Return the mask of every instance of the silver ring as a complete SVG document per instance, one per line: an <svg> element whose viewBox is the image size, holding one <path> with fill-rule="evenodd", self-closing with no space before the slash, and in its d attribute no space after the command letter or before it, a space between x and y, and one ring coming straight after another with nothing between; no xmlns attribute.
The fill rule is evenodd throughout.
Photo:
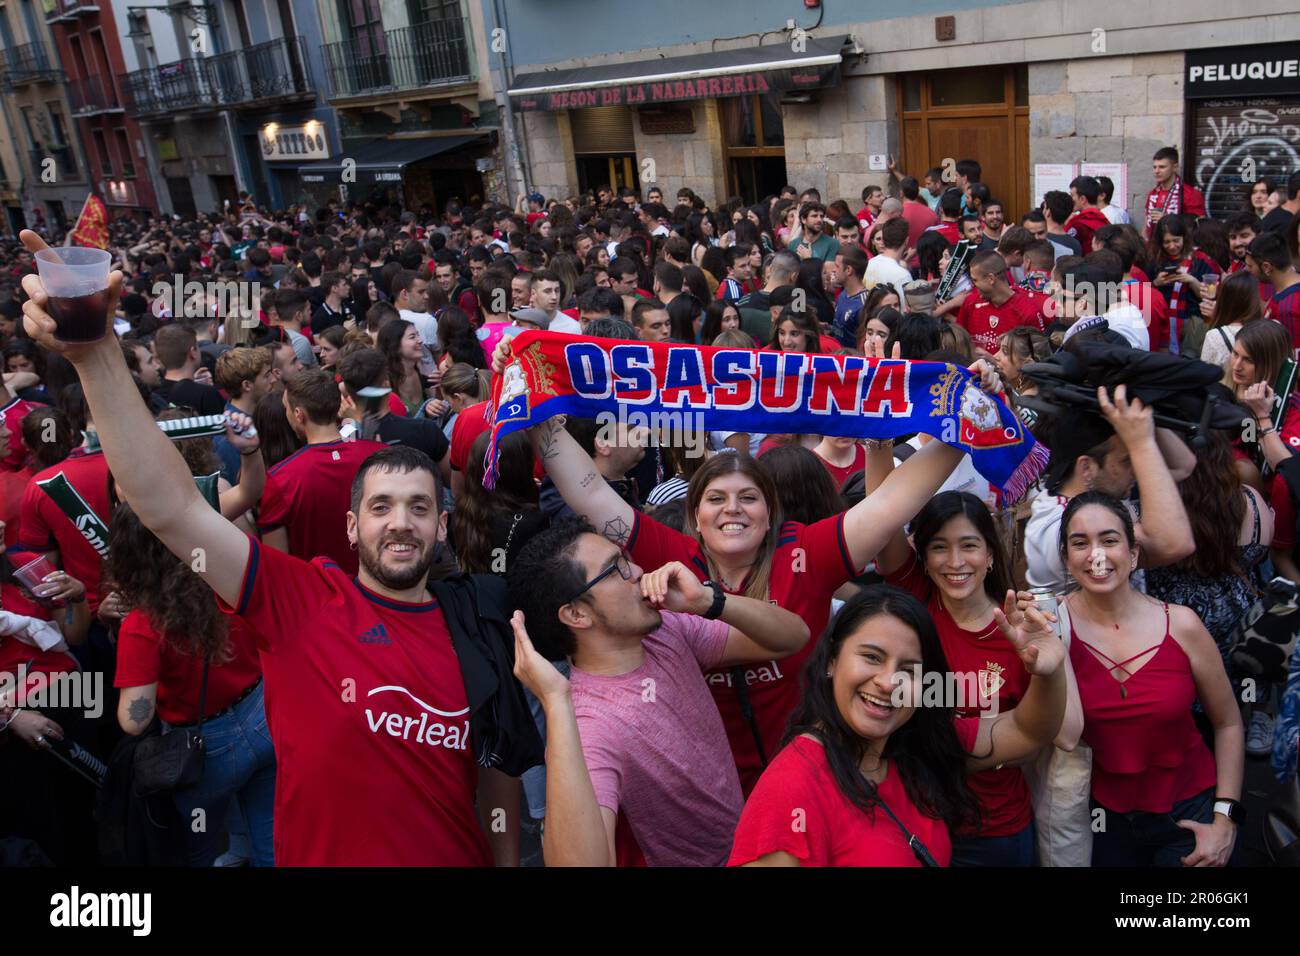
<svg viewBox="0 0 1300 956"><path fill-rule="evenodd" d="M45 737L42 735L38 735L35 739L38 744L45 745Z"/></svg>

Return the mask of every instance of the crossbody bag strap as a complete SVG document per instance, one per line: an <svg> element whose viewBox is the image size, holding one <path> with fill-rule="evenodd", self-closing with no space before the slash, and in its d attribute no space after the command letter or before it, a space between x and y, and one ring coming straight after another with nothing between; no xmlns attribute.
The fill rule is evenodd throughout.
<svg viewBox="0 0 1300 956"><path fill-rule="evenodd" d="M205 655L200 692L198 717L196 735L202 737L202 729L205 718L206 704L206 695L208 680L209 668L211 659L211 655Z"/></svg>

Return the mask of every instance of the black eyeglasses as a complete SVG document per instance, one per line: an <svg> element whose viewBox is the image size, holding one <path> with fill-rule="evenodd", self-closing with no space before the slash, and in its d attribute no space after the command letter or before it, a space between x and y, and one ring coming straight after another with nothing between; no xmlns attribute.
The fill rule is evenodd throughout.
<svg viewBox="0 0 1300 956"><path fill-rule="evenodd" d="M607 577L617 571L624 580L632 580L632 572L630 562L625 552L620 552L613 564L603 570L594 578L589 581L576 593L564 603L570 603L574 602Z"/></svg>

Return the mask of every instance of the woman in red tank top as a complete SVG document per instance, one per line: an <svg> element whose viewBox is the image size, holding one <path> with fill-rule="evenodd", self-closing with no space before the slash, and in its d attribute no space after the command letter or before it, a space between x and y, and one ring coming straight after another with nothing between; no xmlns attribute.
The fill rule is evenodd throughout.
<svg viewBox="0 0 1300 956"><path fill-rule="evenodd" d="M1083 738L1094 750L1091 787L1094 810L1101 809L1106 826L1093 835L1093 866L1221 866L1227 863L1235 843L1244 764L1244 739L1241 718L1218 649L1199 618L1185 606L1163 604L1135 590L1129 581L1138 559L1131 517L1121 501L1091 490L1072 499L1062 519L1060 548L1066 568L1080 588L1066 598L1072 625L1070 652L1084 714ZM1199 699L1214 728L1215 754L1210 753L1192 720L1192 703Z"/></svg>

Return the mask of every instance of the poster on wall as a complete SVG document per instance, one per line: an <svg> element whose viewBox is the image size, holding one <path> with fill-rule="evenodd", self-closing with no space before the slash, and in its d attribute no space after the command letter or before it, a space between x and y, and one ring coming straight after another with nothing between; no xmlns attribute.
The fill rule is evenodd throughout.
<svg viewBox="0 0 1300 956"><path fill-rule="evenodd" d="M1105 176L1110 179L1114 185L1114 194L1111 198L1111 203L1119 208L1127 210L1129 201L1128 186L1128 163L1084 163L1079 166L1079 174L1096 178Z"/></svg>
<svg viewBox="0 0 1300 956"><path fill-rule="evenodd" d="M1276 188L1300 165L1300 97L1204 100L1196 102L1192 177L1204 193L1208 212L1214 218L1223 219L1245 208L1252 184L1262 178Z"/></svg>
<svg viewBox="0 0 1300 956"><path fill-rule="evenodd" d="M1034 184L1035 208L1041 206L1045 194L1050 191L1062 191L1068 194L1070 183L1078 174L1078 164L1034 164Z"/></svg>

